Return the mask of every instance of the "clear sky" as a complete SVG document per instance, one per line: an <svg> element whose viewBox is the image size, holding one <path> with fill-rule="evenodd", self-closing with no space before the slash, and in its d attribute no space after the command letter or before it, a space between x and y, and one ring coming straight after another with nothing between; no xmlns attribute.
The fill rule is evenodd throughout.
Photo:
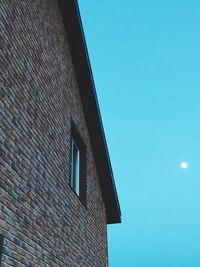
<svg viewBox="0 0 200 267"><path fill-rule="evenodd" d="M200 267L200 261L200 0L79 0L79 4L97 92L107 141L122 211L122 224L108 226L109 246L109 257L110 267ZM180 168L181 161L186 161L190 166L186 169Z"/></svg>

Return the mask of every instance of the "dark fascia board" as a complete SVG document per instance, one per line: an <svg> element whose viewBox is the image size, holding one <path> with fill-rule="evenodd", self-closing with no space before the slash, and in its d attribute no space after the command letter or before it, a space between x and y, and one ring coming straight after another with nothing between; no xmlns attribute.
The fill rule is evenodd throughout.
<svg viewBox="0 0 200 267"><path fill-rule="evenodd" d="M64 24L68 41L70 51L75 72L78 84L83 107L86 121L88 128L94 156L100 181L100 184L106 209L107 221L108 224L119 223L121 222L121 213L112 170L103 128L94 82L91 68L86 44L81 19L78 4L76 0L58 0L60 6Z"/></svg>

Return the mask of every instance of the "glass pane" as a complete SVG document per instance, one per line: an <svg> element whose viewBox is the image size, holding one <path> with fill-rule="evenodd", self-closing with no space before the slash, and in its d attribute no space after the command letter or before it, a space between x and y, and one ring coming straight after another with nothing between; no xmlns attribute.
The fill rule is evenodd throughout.
<svg viewBox="0 0 200 267"><path fill-rule="evenodd" d="M72 147L71 164L71 185L75 192L79 195L79 177L80 161L80 153L78 147L74 141L73 139L72 141Z"/></svg>

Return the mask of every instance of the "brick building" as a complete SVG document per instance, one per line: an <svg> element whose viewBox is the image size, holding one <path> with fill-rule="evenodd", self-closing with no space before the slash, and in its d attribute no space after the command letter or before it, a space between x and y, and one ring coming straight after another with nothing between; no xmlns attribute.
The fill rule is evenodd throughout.
<svg viewBox="0 0 200 267"><path fill-rule="evenodd" d="M89 61L77 3L76 0L1 0L1 23L2 27L1 54L2 81L0 95L1 110L0 137L1 153L0 172L1 176L0 183L0 259L2 266L18 266L65 267L70 266L93 267L108 266L107 249L107 224L120 223L120 210L100 115Z"/></svg>

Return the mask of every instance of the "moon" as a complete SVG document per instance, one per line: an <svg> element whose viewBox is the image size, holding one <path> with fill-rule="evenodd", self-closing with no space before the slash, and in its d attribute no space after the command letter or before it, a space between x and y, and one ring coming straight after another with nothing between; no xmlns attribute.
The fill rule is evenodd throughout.
<svg viewBox="0 0 200 267"><path fill-rule="evenodd" d="M187 169L188 167L188 163L186 162L181 162L180 166L181 166L182 169Z"/></svg>

